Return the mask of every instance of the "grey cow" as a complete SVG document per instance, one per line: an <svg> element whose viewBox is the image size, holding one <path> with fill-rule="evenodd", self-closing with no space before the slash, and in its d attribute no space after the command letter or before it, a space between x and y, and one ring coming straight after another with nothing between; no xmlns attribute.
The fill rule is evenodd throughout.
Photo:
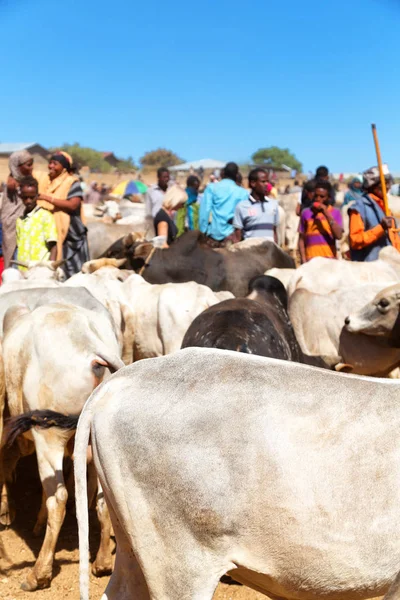
<svg viewBox="0 0 400 600"><path fill-rule="evenodd" d="M81 600L88 599L88 523L86 485L86 448L91 434L94 460L109 508L117 541L116 565L104 597L110 600L211 600L220 577L225 573L263 593L293 600L354 600L378 596L386 593L400 566L400 541L397 528L400 517L399 382L333 373L305 365L220 350L190 348L162 358L146 360L120 370L92 394L81 415L75 442L75 470L77 509L80 536Z"/></svg>

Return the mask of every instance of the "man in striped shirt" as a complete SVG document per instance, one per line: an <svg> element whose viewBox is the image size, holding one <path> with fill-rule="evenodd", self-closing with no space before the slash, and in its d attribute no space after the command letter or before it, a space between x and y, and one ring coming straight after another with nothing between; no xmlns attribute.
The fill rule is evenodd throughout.
<svg viewBox="0 0 400 600"><path fill-rule="evenodd" d="M328 181L318 180L316 186L313 205L302 210L299 227L299 250L301 258L301 262L304 263L316 257L336 258L336 240L340 240L343 234L343 226L341 213L339 209L333 207L330 202L331 192L331 185Z"/></svg>
<svg viewBox="0 0 400 600"><path fill-rule="evenodd" d="M238 203L236 207L233 223L236 233L236 240L261 237L273 240L277 244L277 228L279 224L279 220L278 201L265 197L268 180L267 172L260 168L256 168L249 173L249 185L251 192L249 198Z"/></svg>

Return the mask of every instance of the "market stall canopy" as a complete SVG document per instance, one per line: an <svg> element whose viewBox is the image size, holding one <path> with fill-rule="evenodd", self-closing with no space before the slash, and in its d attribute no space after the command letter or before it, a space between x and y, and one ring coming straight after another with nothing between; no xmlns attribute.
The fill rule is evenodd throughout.
<svg viewBox="0 0 400 600"><path fill-rule="evenodd" d="M170 171L190 171L191 168L197 170L201 168L204 170L209 170L220 169L225 166L226 162L224 162L212 159L202 159L193 161L180 164L169 168Z"/></svg>
<svg viewBox="0 0 400 600"><path fill-rule="evenodd" d="M145 193L147 190L147 186L141 182L136 180L129 180L120 182L112 191L110 195L121 196L132 195Z"/></svg>

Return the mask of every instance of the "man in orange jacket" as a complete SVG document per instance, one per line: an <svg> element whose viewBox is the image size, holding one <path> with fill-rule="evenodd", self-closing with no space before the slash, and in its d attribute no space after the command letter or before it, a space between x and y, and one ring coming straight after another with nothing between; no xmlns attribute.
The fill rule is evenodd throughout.
<svg viewBox="0 0 400 600"><path fill-rule="evenodd" d="M378 167L372 167L363 173L363 186L364 192L349 208L348 212L350 220L349 225L350 256L352 261L372 261L377 259L382 248L391 245L400 251L400 236L394 231L395 223L393 216L386 216L384 210L383 194ZM385 179L387 190L391 186L392 178L386 167Z"/></svg>

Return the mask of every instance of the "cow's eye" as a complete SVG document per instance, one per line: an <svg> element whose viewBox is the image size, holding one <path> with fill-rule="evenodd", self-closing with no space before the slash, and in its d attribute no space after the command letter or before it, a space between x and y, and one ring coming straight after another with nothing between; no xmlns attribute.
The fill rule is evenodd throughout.
<svg viewBox="0 0 400 600"><path fill-rule="evenodd" d="M95 376L99 379L103 377L105 370L105 366L98 363L99 362L96 362L92 363L92 370Z"/></svg>
<svg viewBox="0 0 400 600"><path fill-rule="evenodd" d="M378 304L378 308L384 309L388 307L390 303L388 299L384 298L383 299L382 298Z"/></svg>

